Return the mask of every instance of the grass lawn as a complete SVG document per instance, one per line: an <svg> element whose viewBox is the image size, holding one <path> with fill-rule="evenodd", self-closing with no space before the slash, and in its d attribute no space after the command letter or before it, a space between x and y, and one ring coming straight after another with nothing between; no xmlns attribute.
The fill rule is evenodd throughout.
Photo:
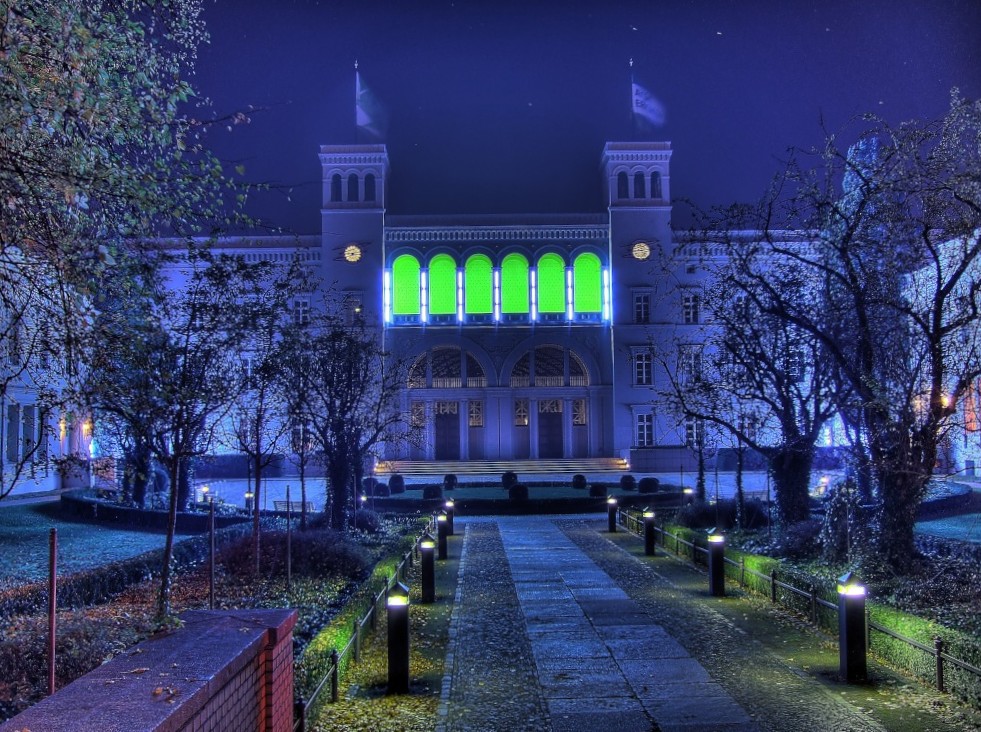
<svg viewBox="0 0 981 732"><path fill-rule="evenodd" d="M165 534L161 531L144 530L136 531L93 524L65 521L59 514L59 503L53 502L4 507L0 504L0 589L16 584L44 580L48 577L49 538L50 528L58 528L58 572L63 575L144 553L164 546Z"/></svg>
<svg viewBox="0 0 981 732"><path fill-rule="evenodd" d="M957 540L981 544L981 513L969 513L925 521L921 521L916 524L916 532Z"/></svg>

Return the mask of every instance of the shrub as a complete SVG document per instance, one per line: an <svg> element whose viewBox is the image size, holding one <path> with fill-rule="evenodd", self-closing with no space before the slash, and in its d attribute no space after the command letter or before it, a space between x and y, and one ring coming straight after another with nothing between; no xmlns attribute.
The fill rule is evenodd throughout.
<svg viewBox="0 0 981 732"><path fill-rule="evenodd" d="M379 497L387 497L391 495L391 491L389 486L383 482L378 482L374 487L374 496Z"/></svg>
<svg viewBox="0 0 981 732"><path fill-rule="evenodd" d="M348 578L358 578L370 564L369 557L363 548L340 533L328 529L293 532L291 537L292 551L292 572L297 575L316 576L326 574ZM279 530L263 533L260 543L260 570L267 574L285 575L286 531ZM219 560L231 574L248 575L254 571L254 556L251 536L245 536L220 551ZM374 515L380 526L380 519L372 512L360 510L355 514L368 513Z"/></svg>
<svg viewBox="0 0 981 732"><path fill-rule="evenodd" d="M634 476L629 474L627 474L620 477L620 486L622 490L630 492L637 490L637 482Z"/></svg>
<svg viewBox="0 0 981 732"><path fill-rule="evenodd" d="M501 481L504 488L509 489L518 483L518 477L516 473L512 471L507 471L502 474Z"/></svg>
<svg viewBox="0 0 981 732"><path fill-rule="evenodd" d="M366 477L362 479L363 494L367 496L371 496L375 495L375 490L379 483L379 481L373 477Z"/></svg>
<svg viewBox="0 0 981 732"><path fill-rule="evenodd" d="M819 542L822 529L822 521L818 519L810 519L795 523L785 528L781 542L781 553L788 558L798 559L814 557Z"/></svg>
<svg viewBox="0 0 981 732"><path fill-rule="evenodd" d="M594 483L590 485L589 492L590 497L606 497L608 494L608 487L603 483Z"/></svg>
<svg viewBox="0 0 981 732"><path fill-rule="evenodd" d="M423 499L441 499L443 496L443 485L430 485L432 484L424 486L423 491Z"/></svg>
<svg viewBox="0 0 981 732"><path fill-rule="evenodd" d="M391 494L399 494L405 492L405 482L403 477L399 474L393 474L388 481L388 486Z"/></svg>
<svg viewBox="0 0 981 732"><path fill-rule="evenodd" d="M572 478L572 488L581 490L587 488L587 480L585 475L581 474L575 474Z"/></svg>
<svg viewBox="0 0 981 732"><path fill-rule="evenodd" d="M450 473L445 475L443 481L443 485L444 489L449 490L456 488L458 484L458 480L455 474Z"/></svg>
<svg viewBox="0 0 981 732"><path fill-rule="evenodd" d="M688 504L682 507L677 515L676 520L679 525L697 529L705 529L715 527L726 530L735 528L737 524L736 518L737 506L735 499L719 500L718 505L701 501ZM760 528L766 525L766 512L764 506L758 501L745 501L744 506L743 527L749 529Z"/></svg>
<svg viewBox="0 0 981 732"><path fill-rule="evenodd" d="M374 534L380 532L382 525L382 521L380 515L374 511L366 509L360 509L355 512L355 528L359 530ZM384 488L387 490L387 486Z"/></svg>
<svg viewBox="0 0 981 732"><path fill-rule="evenodd" d="M517 483L509 487L509 500L514 501L524 501L528 500L529 494L528 488L526 485Z"/></svg>
<svg viewBox="0 0 981 732"><path fill-rule="evenodd" d="M658 491L660 484L657 478L650 476L646 476L641 478L638 484L638 492L642 494L650 494Z"/></svg>

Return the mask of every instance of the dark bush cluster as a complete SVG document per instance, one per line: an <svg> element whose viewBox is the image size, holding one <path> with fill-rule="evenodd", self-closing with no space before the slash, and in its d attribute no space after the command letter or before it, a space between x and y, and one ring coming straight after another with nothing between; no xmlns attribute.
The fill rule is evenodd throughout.
<svg viewBox="0 0 981 732"><path fill-rule="evenodd" d="M294 575L319 576L327 574L349 578L359 577L369 565L369 557L363 548L340 533L327 529L312 530L291 533L292 558L292 571ZM260 543L260 571L264 574L285 575L286 561L286 531L278 531L262 533ZM254 556L251 536L246 536L220 551L219 558L227 572L236 575L250 575L254 570ZM377 515L367 511L357 511L363 513Z"/></svg>
<svg viewBox="0 0 981 732"><path fill-rule="evenodd" d="M676 522L683 526L696 529L705 529L715 527L725 530L729 530L737 527L737 503L733 498L718 501L718 505L706 502L695 502L684 506L677 514ZM765 527L767 520L765 507L760 501L744 501L743 528L752 530Z"/></svg>
<svg viewBox="0 0 981 732"><path fill-rule="evenodd" d="M648 494L658 492L660 485L660 483L658 479L652 476L646 476L641 478L638 484L638 492L642 494Z"/></svg>
<svg viewBox="0 0 981 732"><path fill-rule="evenodd" d="M523 484L517 483L508 488L510 501L527 501L529 497L528 487Z"/></svg>
<svg viewBox="0 0 981 732"><path fill-rule="evenodd" d="M388 481L388 486L391 494L400 494L405 492L405 482L403 477L399 474L393 474Z"/></svg>
<svg viewBox="0 0 981 732"><path fill-rule="evenodd" d="M606 497L608 494L608 488L606 484L597 482L590 485L589 492L590 497Z"/></svg>
<svg viewBox="0 0 981 732"><path fill-rule="evenodd" d="M425 485L423 488L423 499L441 499L443 496L443 485Z"/></svg>
<svg viewBox="0 0 981 732"><path fill-rule="evenodd" d="M366 509L360 509L356 511L354 524L356 529L362 531L369 533L378 533L382 527L382 520L379 514L374 511Z"/></svg>
<svg viewBox="0 0 981 732"><path fill-rule="evenodd" d="M629 492L637 490L637 482L634 476L629 474L627 474L620 477L620 486L622 490Z"/></svg>
<svg viewBox="0 0 981 732"><path fill-rule="evenodd" d="M451 473L445 475L443 481L443 485L444 489L448 490L452 490L457 487L458 483L457 475Z"/></svg>
<svg viewBox="0 0 981 732"><path fill-rule="evenodd" d="M585 475L581 474L575 474L572 478L572 489L584 490L587 486L587 480Z"/></svg>
<svg viewBox="0 0 981 732"><path fill-rule="evenodd" d="M507 471L502 474L501 479L502 486L506 489L509 489L513 486L518 483L518 477L516 473L512 471Z"/></svg>

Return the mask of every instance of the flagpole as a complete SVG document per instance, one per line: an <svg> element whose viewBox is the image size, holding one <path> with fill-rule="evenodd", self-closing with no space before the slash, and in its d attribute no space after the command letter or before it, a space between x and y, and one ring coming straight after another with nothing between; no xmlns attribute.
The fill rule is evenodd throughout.
<svg viewBox="0 0 981 732"><path fill-rule="evenodd" d="M358 113L358 94L359 90L358 77L358 60L355 58L354 67L355 72L354 81L354 99L355 103L353 108L355 121L355 144L360 144L359 136Z"/></svg>
<svg viewBox="0 0 981 732"><path fill-rule="evenodd" d="M632 57L629 58L629 80L630 124L631 136L634 140L638 136L636 116L634 112L634 102L633 98L634 90L634 80L633 69L634 61Z"/></svg>

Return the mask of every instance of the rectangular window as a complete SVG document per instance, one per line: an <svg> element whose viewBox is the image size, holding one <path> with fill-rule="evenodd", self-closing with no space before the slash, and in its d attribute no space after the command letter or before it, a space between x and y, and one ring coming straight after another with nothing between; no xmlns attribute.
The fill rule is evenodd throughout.
<svg viewBox="0 0 981 732"><path fill-rule="evenodd" d="M636 415L636 447L650 447L654 445L654 431L653 427L654 419L654 415L649 413Z"/></svg>
<svg viewBox="0 0 981 732"><path fill-rule="evenodd" d="M6 456L8 463L17 464L19 457L20 415L20 407L16 404L10 404L7 409L6 430L6 436L7 440L6 449Z"/></svg>
<svg viewBox="0 0 981 732"><path fill-rule="evenodd" d="M471 400L468 405L468 423L469 427L484 427L483 406L483 402L479 400Z"/></svg>
<svg viewBox="0 0 981 732"><path fill-rule="evenodd" d="M698 324L700 321L700 301L701 297L699 293L695 292L687 292L682 296L683 322L686 324Z"/></svg>
<svg viewBox="0 0 981 732"><path fill-rule="evenodd" d="M653 381L652 375L653 373L653 358L651 353L647 352L639 352L634 354L634 384L640 386L647 386L652 385Z"/></svg>
<svg viewBox="0 0 981 732"><path fill-rule="evenodd" d="M685 445L693 449L704 447L704 420L691 417L686 417L685 422Z"/></svg>
<svg viewBox="0 0 981 732"><path fill-rule="evenodd" d="M294 325L306 325L310 322L311 312L311 301L309 296L299 296L294 299L292 316Z"/></svg>
<svg viewBox="0 0 981 732"><path fill-rule="evenodd" d="M410 425L414 428L420 428L426 425L426 414L425 403L421 401L412 401L410 405Z"/></svg>
<svg viewBox="0 0 981 732"><path fill-rule="evenodd" d="M680 384L684 386L690 386L701 382L702 378L702 346L698 345L687 345L679 347L679 366L678 379Z"/></svg>
<svg viewBox="0 0 981 732"><path fill-rule="evenodd" d="M356 324L362 319L362 293L358 292L348 292L344 295L342 307L344 313L345 325L352 326Z"/></svg>
<svg viewBox="0 0 981 732"><path fill-rule="evenodd" d="M529 426L529 403L528 399L516 399L514 402L514 425L517 426L525 427Z"/></svg>
<svg viewBox="0 0 981 732"><path fill-rule="evenodd" d="M634 313L634 323L643 324L650 323L651 294L647 292L635 292L633 297Z"/></svg>
<svg viewBox="0 0 981 732"><path fill-rule="evenodd" d="M584 426L588 424L587 400L583 399L576 399L572 401L573 417L573 426Z"/></svg>

